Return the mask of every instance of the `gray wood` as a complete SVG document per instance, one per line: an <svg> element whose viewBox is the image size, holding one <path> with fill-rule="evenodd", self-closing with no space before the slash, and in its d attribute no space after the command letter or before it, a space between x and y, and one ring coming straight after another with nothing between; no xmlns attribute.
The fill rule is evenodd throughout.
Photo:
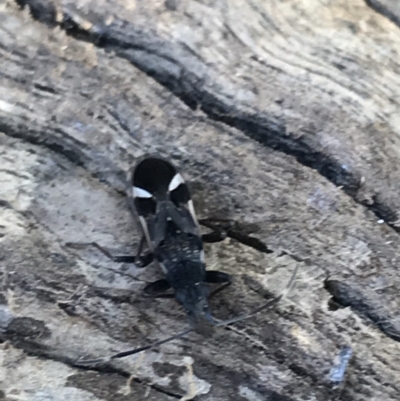
<svg viewBox="0 0 400 401"><path fill-rule="evenodd" d="M366 0L367 4L379 13L380 13L399 26L400 26L400 4L395 0Z"/></svg>
<svg viewBox="0 0 400 401"><path fill-rule="evenodd" d="M34 0L23 11L11 1L0 4L0 249L1 262L0 335L1 340L0 393L5 399L64 400L186 399L211 400L399 400L400 325L398 315L400 244L398 233L399 186L398 57L400 34L397 26L362 2L338 1L214 1L118 2L114 1L54 2ZM215 331L208 337L195 333L150 351L86 371L74 365L78 356L99 357L157 340L186 328L185 314L174 300L144 299L140 289L162 276L152 265L145 269L113 263L95 249L70 249L65 243L95 241L116 254L133 254L140 240L124 195L126 172L138 156L156 151L180 166L191 183L199 218L218 217L238 221L238 233L266 244L274 253L266 254L232 239L206 246L207 266L233 274L234 284L211 301L213 314L221 319L239 315L283 289L296 265L301 269L293 291L280 305L248 321ZM335 387L328 375L343 345L352 346L353 354L344 382ZM130 394L125 386L130 376Z"/></svg>

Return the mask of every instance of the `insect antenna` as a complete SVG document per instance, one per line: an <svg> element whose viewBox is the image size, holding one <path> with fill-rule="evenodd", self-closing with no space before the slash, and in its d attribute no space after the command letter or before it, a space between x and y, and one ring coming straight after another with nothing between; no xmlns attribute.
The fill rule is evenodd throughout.
<svg viewBox="0 0 400 401"><path fill-rule="evenodd" d="M81 366L91 366L110 362L112 360L121 358L135 354L158 346L176 339L180 338L193 331L194 331L194 328L188 328L188 329L162 340L138 348L120 352L106 357L95 359L79 359L76 361L76 365ZM251 317L263 310L275 304L288 295L292 288L297 275L298 265L297 265L286 287L281 294L256 308L250 312L241 315L231 319L220 321L214 318L215 326L220 327L241 321Z"/></svg>
<svg viewBox="0 0 400 401"><path fill-rule="evenodd" d="M80 366L89 366L101 364L110 362L111 360L121 358L135 354L152 348L163 344L178 338L180 338L194 330L193 328L189 328L186 330L181 332L167 338L145 346L138 348L120 352L106 357L95 359L83 359L81 358L76 361L76 364Z"/></svg>
<svg viewBox="0 0 400 401"><path fill-rule="evenodd" d="M263 310L277 303L282 299L288 295L292 288L296 277L298 269L298 265L297 264L285 289L276 297L261 305L248 313L243 314L234 318L222 321L214 320L216 321L215 326L219 327L227 325L241 321L249 318L253 316Z"/></svg>

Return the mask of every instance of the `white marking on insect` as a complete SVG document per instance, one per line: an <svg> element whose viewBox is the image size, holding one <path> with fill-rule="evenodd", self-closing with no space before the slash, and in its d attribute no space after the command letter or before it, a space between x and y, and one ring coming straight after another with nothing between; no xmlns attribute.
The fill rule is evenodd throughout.
<svg viewBox="0 0 400 401"><path fill-rule="evenodd" d="M137 187L133 187L133 196L139 198L152 198L153 195L149 192L141 188Z"/></svg>
<svg viewBox="0 0 400 401"><path fill-rule="evenodd" d="M190 199L187 204L188 204L188 208L191 215L196 225L196 226L200 226L199 225L194 208L193 203L192 199L191 201Z"/></svg>
<svg viewBox="0 0 400 401"><path fill-rule="evenodd" d="M178 188L179 186L180 185L184 183L184 180L181 174L177 173L173 178L170 183L168 189L170 192Z"/></svg>

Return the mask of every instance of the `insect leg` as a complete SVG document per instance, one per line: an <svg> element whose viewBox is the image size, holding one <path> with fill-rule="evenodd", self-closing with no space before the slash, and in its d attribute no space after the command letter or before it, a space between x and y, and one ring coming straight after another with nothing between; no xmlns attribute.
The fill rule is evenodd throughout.
<svg viewBox="0 0 400 401"><path fill-rule="evenodd" d="M206 273L205 281L208 283L230 283L232 279L230 275L226 273L220 271L214 270L207 270Z"/></svg>
<svg viewBox="0 0 400 401"><path fill-rule="evenodd" d="M279 295L263 304L249 312L241 315L237 317L223 321L217 321L216 326L224 326L233 323L241 321L251 317L256 314L263 310L276 304L282 299L288 295L292 288L296 277L298 269L298 264L294 270L290 279L286 287Z"/></svg>
<svg viewBox="0 0 400 401"><path fill-rule="evenodd" d="M230 221L220 220L213 221L213 219L203 219L198 221L200 224L212 230L212 233L204 234L202 237L203 242L212 243L218 242L222 241L228 237L228 231L232 224ZM217 223L222 223L221 225Z"/></svg>
<svg viewBox="0 0 400 401"><path fill-rule="evenodd" d="M206 243L211 243L220 242L227 238L227 233L224 231L216 230L212 232L205 234L202 235L202 241Z"/></svg>
<svg viewBox="0 0 400 401"><path fill-rule="evenodd" d="M137 253L134 257L133 256L135 265L139 267L145 267L151 263L154 259L154 257L153 253L149 251L144 255L141 256L144 246L146 243L146 239L144 235L142 235L139 244Z"/></svg>
<svg viewBox="0 0 400 401"><path fill-rule="evenodd" d="M133 256L116 256L112 255L109 251L95 242L85 243L78 243L67 242L65 246L77 249L81 249L86 247L91 246L97 249L101 252L107 257L114 262L119 263L135 263L137 267L145 267L152 262L154 257L152 253L148 253L142 256L138 253L137 255ZM139 246L139 251L140 250L140 244Z"/></svg>
<svg viewBox="0 0 400 401"><path fill-rule="evenodd" d="M162 340L156 342L152 344L146 345L139 348L134 349L126 351L124 351L102 358L89 360L80 358L74 363L78 366L93 366L104 363L107 363L114 359L121 358L141 352L155 347L176 339L180 338L194 330L191 328L188 329Z"/></svg>
<svg viewBox="0 0 400 401"><path fill-rule="evenodd" d="M199 220L200 224L218 233L219 232L225 236L233 239L244 245L251 247L260 251L264 253L272 253L273 251L267 247L264 243L255 237L248 235L258 230L242 228L237 224L230 220L220 219L205 219ZM218 242L216 240L209 242ZM214 232L210 234L214 236Z"/></svg>
<svg viewBox="0 0 400 401"><path fill-rule="evenodd" d="M166 293L171 287L167 280L165 279L161 279L149 284L144 288L143 292L145 297L160 298L173 298L175 294L170 294Z"/></svg>
<svg viewBox="0 0 400 401"><path fill-rule="evenodd" d="M232 279L230 275L226 273L214 270L207 270L206 273L205 282L210 283L221 283L222 285L212 291L209 297L210 298L221 292L224 289L230 285L232 281Z"/></svg>

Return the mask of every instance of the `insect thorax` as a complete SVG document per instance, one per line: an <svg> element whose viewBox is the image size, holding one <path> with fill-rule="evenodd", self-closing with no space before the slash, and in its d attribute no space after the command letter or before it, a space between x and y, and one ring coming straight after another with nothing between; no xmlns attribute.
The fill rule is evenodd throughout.
<svg viewBox="0 0 400 401"><path fill-rule="evenodd" d="M166 236L161 242L155 251L155 257L167 267L165 268L171 267L182 260L201 261L202 259L203 248L201 240L199 237L189 233L190 234L177 230L172 233L169 229Z"/></svg>

